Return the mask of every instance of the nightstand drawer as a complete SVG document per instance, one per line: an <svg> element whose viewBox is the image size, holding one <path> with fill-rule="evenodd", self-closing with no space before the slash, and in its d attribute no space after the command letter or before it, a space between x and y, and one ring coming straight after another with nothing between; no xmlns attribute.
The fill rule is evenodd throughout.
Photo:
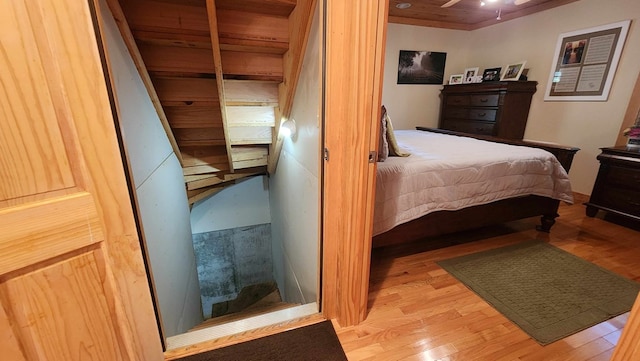
<svg viewBox="0 0 640 361"><path fill-rule="evenodd" d="M442 127L444 129L462 132L476 134L490 135L494 135L495 124L494 123L475 121L466 121L450 119L445 120L446 125Z"/></svg>
<svg viewBox="0 0 640 361"><path fill-rule="evenodd" d="M618 211L638 216L640 216L640 192L626 189L610 188L607 187L598 192L597 196L592 198L591 202L601 206L617 210Z"/></svg>
<svg viewBox="0 0 640 361"><path fill-rule="evenodd" d="M497 111L498 110L494 109L471 108L470 110L469 108L469 119L476 120L491 121L495 121L496 119Z"/></svg>
<svg viewBox="0 0 640 361"><path fill-rule="evenodd" d="M627 188L640 190L640 169L635 169L623 167L615 166L610 166L605 174L607 175L602 180L608 185Z"/></svg>
<svg viewBox="0 0 640 361"><path fill-rule="evenodd" d="M493 107L498 106L500 95L498 94L478 94L476 95L471 95L470 102L472 106L482 106Z"/></svg>

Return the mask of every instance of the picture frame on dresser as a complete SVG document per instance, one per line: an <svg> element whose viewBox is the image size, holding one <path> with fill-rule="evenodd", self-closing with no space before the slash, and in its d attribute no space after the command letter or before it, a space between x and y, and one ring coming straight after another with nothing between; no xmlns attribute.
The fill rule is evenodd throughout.
<svg viewBox="0 0 640 361"><path fill-rule="evenodd" d="M526 63L526 61L521 61L521 62L510 64L505 67L505 70L500 79L502 81L518 81L520 77L520 76L524 70L524 67Z"/></svg>
<svg viewBox="0 0 640 361"><path fill-rule="evenodd" d="M464 72L464 76L463 83L467 84L468 83L473 83L475 82L475 78L477 75L479 71L479 67L475 67L473 68L466 68Z"/></svg>
<svg viewBox="0 0 640 361"><path fill-rule="evenodd" d="M453 85L462 84L463 82L464 74L453 74L455 75L451 75L449 81L449 85Z"/></svg>
<svg viewBox="0 0 640 361"><path fill-rule="evenodd" d="M483 82L499 81L501 76L501 72L502 68L500 67L496 67L498 68L490 68L484 69L482 79Z"/></svg>

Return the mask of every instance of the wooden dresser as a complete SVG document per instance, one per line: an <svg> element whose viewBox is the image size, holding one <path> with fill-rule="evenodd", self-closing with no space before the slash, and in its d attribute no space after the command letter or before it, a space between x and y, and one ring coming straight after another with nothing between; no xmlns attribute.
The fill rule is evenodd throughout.
<svg viewBox="0 0 640 361"><path fill-rule="evenodd" d="M602 152L597 158L600 162L600 167L589 202L586 203L586 214L591 217L595 216L598 210L602 210L631 218L636 220L640 220L640 148L628 148L624 146L617 147L602 148Z"/></svg>
<svg viewBox="0 0 640 361"><path fill-rule="evenodd" d="M504 138L521 140L524 134L532 97L536 91L537 81L506 81L453 85L445 85L441 92L442 103L439 124L439 128L443 129L476 134L489 135Z"/></svg>

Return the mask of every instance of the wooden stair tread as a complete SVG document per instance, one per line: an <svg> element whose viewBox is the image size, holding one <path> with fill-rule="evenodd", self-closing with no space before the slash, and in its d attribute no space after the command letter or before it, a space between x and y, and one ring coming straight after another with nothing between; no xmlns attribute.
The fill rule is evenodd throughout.
<svg viewBox="0 0 640 361"><path fill-rule="evenodd" d="M209 319L189 330L189 331L193 331L202 329L247 318L257 316L264 314L298 306L300 305L298 304L283 302L266 305L261 307L253 308L240 312L222 316Z"/></svg>

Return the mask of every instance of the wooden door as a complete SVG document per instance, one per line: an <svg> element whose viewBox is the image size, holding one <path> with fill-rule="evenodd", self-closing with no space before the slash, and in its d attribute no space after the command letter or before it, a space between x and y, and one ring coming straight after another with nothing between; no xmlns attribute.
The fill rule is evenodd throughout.
<svg viewBox="0 0 640 361"><path fill-rule="evenodd" d="M367 310L370 257L371 253L376 172L375 158L370 160L370 152L377 152L380 127L381 99L388 0L326 0L324 9L325 27L324 141L328 156L323 165L323 219L322 312L326 318L336 318L343 327L357 324L365 319Z"/></svg>
<svg viewBox="0 0 640 361"><path fill-rule="evenodd" d="M85 1L33 0L0 1L0 347L2 360L161 360L162 349L127 186L92 21L93 5Z"/></svg>

